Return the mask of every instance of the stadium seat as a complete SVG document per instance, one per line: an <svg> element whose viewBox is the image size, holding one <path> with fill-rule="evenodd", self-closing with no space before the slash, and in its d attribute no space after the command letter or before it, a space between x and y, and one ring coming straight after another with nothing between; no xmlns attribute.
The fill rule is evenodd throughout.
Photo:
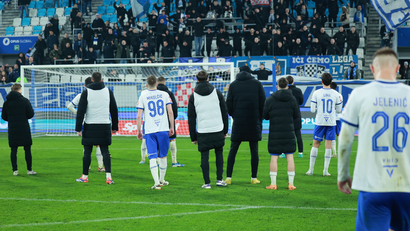
<svg viewBox="0 0 410 231"><path fill-rule="evenodd" d="M130 4L130 0L121 0L121 3L124 5L129 5Z"/></svg>
<svg viewBox="0 0 410 231"><path fill-rule="evenodd" d="M5 35L14 35L14 31L16 29L13 27L7 27L6 30Z"/></svg>
<svg viewBox="0 0 410 231"><path fill-rule="evenodd" d="M46 15L46 9L39 9L38 12L37 16L40 17L45 17Z"/></svg>
<svg viewBox="0 0 410 231"><path fill-rule="evenodd" d="M110 23L117 23L118 22L117 19L117 15L116 14L112 14L110 17Z"/></svg>
<svg viewBox="0 0 410 231"><path fill-rule="evenodd" d="M107 15L102 15L101 18L104 22L109 21L109 16Z"/></svg>
<svg viewBox="0 0 410 231"><path fill-rule="evenodd" d="M125 80L124 78L125 82L135 82L136 80L136 76L133 74L129 74L125 75Z"/></svg>
<svg viewBox="0 0 410 231"><path fill-rule="evenodd" d="M69 1L67 0L63 0L62 3L62 7L68 7L69 3Z"/></svg>
<svg viewBox="0 0 410 231"><path fill-rule="evenodd" d="M56 6L53 6L53 2L51 1L45 1L44 7L47 8L53 8Z"/></svg>
<svg viewBox="0 0 410 231"><path fill-rule="evenodd" d="M30 9L34 9L35 7L36 2L35 1L31 1L28 7Z"/></svg>
<svg viewBox="0 0 410 231"><path fill-rule="evenodd" d="M49 18L47 17L42 17L41 16L39 25L44 26L46 25L49 20Z"/></svg>
<svg viewBox="0 0 410 231"><path fill-rule="evenodd" d="M64 16L60 17L59 18L59 25L65 25L67 22L67 18Z"/></svg>
<svg viewBox="0 0 410 231"><path fill-rule="evenodd" d="M22 23L21 25L24 26L29 26L30 24L30 18L23 18Z"/></svg>
<svg viewBox="0 0 410 231"><path fill-rule="evenodd" d="M29 16L30 18L37 17L38 10L36 9L30 9L29 12Z"/></svg>
<svg viewBox="0 0 410 231"><path fill-rule="evenodd" d="M308 3L308 8L315 8L315 2L311 1L306 2ZM309 16L310 16L310 15L309 14Z"/></svg>
<svg viewBox="0 0 410 231"><path fill-rule="evenodd" d="M362 48L358 48L356 53L359 59L363 59L364 57L364 49Z"/></svg>
<svg viewBox="0 0 410 231"><path fill-rule="evenodd" d="M36 4L36 8L39 9L44 8L44 2L42 1L37 1Z"/></svg>
<svg viewBox="0 0 410 231"><path fill-rule="evenodd" d="M59 16L64 16L64 8L56 8L56 10L55 14L57 14Z"/></svg>
<svg viewBox="0 0 410 231"><path fill-rule="evenodd" d="M81 83L82 81L82 76L80 75L72 75L71 78L71 82L76 83Z"/></svg>
<svg viewBox="0 0 410 231"><path fill-rule="evenodd" d="M33 29L33 35L37 35L42 33L42 27L40 26L34 26Z"/></svg>
<svg viewBox="0 0 410 231"><path fill-rule="evenodd" d="M103 4L104 6L108 6L112 5L112 1L110 0L103 0Z"/></svg>
<svg viewBox="0 0 410 231"><path fill-rule="evenodd" d="M21 18L14 18L13 21L13 26L16 27L21 26L21 20L22 22Z"/></svg>
<svg viewBox="0 0 410 231"><path fill-rule="evenodd" d="M31 26L26 26L25 28L24 26L24 30L23 34L26 35L32 35L33 29L33 27Z"/></svg>
<svg viewBox="0 0 410 231"><path fill-rule="evenodd" d="M70 7L66 8L64 10L64 16L70 16L70 15L72 8Z"/></svg>
<svg viewBox="0 0 410 231"><path fill-rule="evenodd" d="M105 6L99 6L97 9L97 13L101 15L105 14L106 8Z"/></svg>
<svg viewBox="0 0 410 231"><path fill-rule="evenodd" d="M48 8L47 11L47 16L50 17L54 17L56 10L55 8Z"/></svg>
<svg viewBox="0 0 410 231"><path fill-rule="evenodd" d="M40 21L39 23L40 19L38 17L34 17L32 18L31 19L31 26L35 26L39 25Z"/></svg>
<svg viewBox="0 0 410 231"><path fill-rule="evenodd" d="M360 48L364 48L365 46L365 39L362 37L360 37L359 49Z"/></svg>
<svg viewBox="0 0 410 231"><path fill-rule="evenodd" d="M115 12L115 8L112 6L107 6L106 11L107 14L114 14Z"/></svg>
<svg viewBox="0 0 410 231"><path fill-rule="evenodd" d="M131 5L126 5L125 8L127 11L131 8Z"/></svg>
<svg viewBox="0 0 410 231"><path fill-rule="evenodd" d="M63 83L69 83L71 79L71 76L67 75L62 75L61 78L60 82Z"/></svg>
<svg viewBox="0 0 410 231"><path fill-rule="evenodd" d="M351 7L349 12L350 16L354 16L355 12L356 14L357 9L352 7Z"/></svg>
<svg viewBox="0 0 410 231"><path fill-rule="evenodd" d="M23 27L19 26L17 27L15 27L15 35L23 35Z"/></svg>
<svg viewBox="0 0 410 231"><path fill-rule="evenodd" d="M57 75L52 75L54 76L50 76L49 82L52 83L59 83L59 78L61 78Z"/></svg>
<svg viewBox="0 0 410 231"><path fill-rule="evenodd" d="M363 69L363 63L362 59L359 59L358 62L358 67L359 69Z"/></svg>

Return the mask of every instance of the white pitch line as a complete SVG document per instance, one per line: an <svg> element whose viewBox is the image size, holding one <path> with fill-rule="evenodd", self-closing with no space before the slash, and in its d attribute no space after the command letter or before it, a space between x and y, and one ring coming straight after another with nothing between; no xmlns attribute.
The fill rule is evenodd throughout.
<svg viewBox="0 0 410 231"><path fill-rule="evenodd" d="M255 209L260 207L256 206L247 206L249 207L245 207L226 209L217 210L205 211L192 212L180 213L171 214L159 215L141 216L133 217L129 217L111 218L92 220L81 220L77 221L59 222L37 223L20 224L16 224L0 225L0 228L20 227L41 226L62 225L79 224L96 222L117 221L129 220L144 219L162 217L180 216L189 215L203 214L208 213L214 213L231 211L240 210Z"/></svg>
<svg viewBox="0 0 410 231"><path fill-rule="evenodd" d="M144 202L132 201L128 202L120 201L106 201L84 200L70 200L48 199L24 198L0 198L0 200L29 201L34 201L55 202L68 203L72 202L79 203L94 203L117 204L130 204L153 205L171 205L190 206L194 206L217 207L233 207L242 208L255 207L259 208L280 209L290 209L297 210L295 209L308 210L323 210L346 211L356 211L356 208L332 208L310 207L284 206L263 206L243 205L221 204L213 204L191 203L180 203L158 202Z"/></svg>

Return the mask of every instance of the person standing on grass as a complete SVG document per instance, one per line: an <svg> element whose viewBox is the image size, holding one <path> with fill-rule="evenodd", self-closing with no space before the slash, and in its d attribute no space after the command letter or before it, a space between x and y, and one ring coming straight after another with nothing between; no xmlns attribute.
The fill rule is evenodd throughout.
<svg viewBox="0 0 410 231"><path fill-rule="evenodd" d="M69 109L73 114L77 115L77 110L74 108L79 105L79 102L81 97L81 93L80 93L69 103L67 105L67 109ZM99 145L97 145L96 148L96 155L98 163L98 172L105 172L105 169L103 165L103 159ZM89 77L85 79L85 83L84 86L87 87L87 85L92 84L91 77ZM90 165L89 170L91 170L91 166Z"/></svg>
<svg viewBox="0 0 410 231"><path fill-rule="evenodd" d="M17 150L19 146L24 146L25 155L25 159L27 164L27 175L33 175L38 174L32 170L32 160L31 149L32 141L29 123L27 119L31 119L34 115L34 111L31 104L29 100L22 95L22 85L17 83L12 85L10 93L6 96L6 100L3 105L2 112L2 119L8 122L8 135L9 145L11 149L11 161L12 165L13 175L18 175L17 160Z"/></svg>
<svg viewBox="0 0 410 231"><path fill-rule="evenodd" d="M329 73L325 73L321 76L323 88L315 91L311 99L311 112L316 114L315 122L316 122L313 135L313 146L311 150L310 157L310 162L309 169L306 175L313 175L316 158L318 154L318 149L325 136L325 161L324 165L323 176L330 176L328 170L331 158L331 153L332 141L335 140L336 126L336 113L341 113L342 105L343 101L339 93L332 89L331 89L330 85L332 82L332 77Z"/></svg>
<svg viewBox="0 0 410 231"><path fill-rule="evenodd" d="M192 143L196 145L198 144L198 149L201 153L201 165L203 176L205 183L201 188L211 189L209 173L209 150L215 149L217 174L217 186L227 186L222 177L223 171L223 148L228 130L228 115L224 98L221 92L208 82L209 80L207 72L201 71L196 74L197 80L197 84L194 91L189 98L188 109L188 120L190 136Z"/></svg>
<svg viewBox="0 0 410 231"><path fill-rule="evenodd" d="M141 129L142 114L144 113L144 126L145 130L144 132L148 157L150 161L150 165L151 173L155 183L151 188L154 189L161 190L161 187L165 185L169 185L169 182L165 181L165 176L167 168L167 155L169 148L169 137L174 134L174 117L172 107L172 101L167 92L157 90L157 78L152 75L147 78L148 89L142 92L137 105L138 112L137 119L137 135L138 139L142 140L143 136ZM160 176L158 179L158 165L160 170ZM157 159L159 158L159 164L157 164Z"/></svg>
<svg viewBox="0 0 410 231"><path fill-rule="evenodd" d="M301 133L302 123L301 115L300 110L300 105L302 105L304 101L304 97L302 91L294 85L294 80L292 76L287 76L286 79L288 81L289 85L288 84L289 89L292 93L292 94L295 98L299 106L298 115L298 116L294 121L294 125L295 133L297 141L298 149L299 154L298 155L299 158L303 158L303 142Z"/></svg>
<svg viewBox="0 0 410 231"><path fill-rule="evenodd" d="M297 188L294 186L295 166L293 156L293 154L296 150L296 145L294 124L294 120L298 118L299 110L299 106L291 91L288 90L288 81L284 78L279 78L277 88L278 90L266 99L263 111L263 118L270 121L268 144L268 150L271 156L270 169L271 184L265 188L275 190L277 189L276 180L278 168L277 163L278 158L283 152L286 156L288 164L287 168L289 181L288 185L288 189L293 190Z"/></svg>
<svg viewBox="0 0 410 231"><path fill-rule="evenodd" d="M112 133L116 133L118 130L118 110L115 98L113 92L104 85L100 72L93 72L91 79L92 83L88 85L81 95L78 107L76 122L76 130L79 136L82 136L82 145L84 146L83 167L83 173L82 177L76 180L77 182L88 183L88 173L91 162L91 153L94 145L99 145L101 151L106 172L106 184L114 184L111 174L111 159L108 146L111 145L112 139Z"/></svg>
<svg viewBox="0 0 410 231"><path fill-rule="evenodd" d="M339 136L341 128L341 124L340 117L341 113L336 113L336 126L335 133L336 131L336 136ZM336 145L337 147L336 138L335 136L335 140L332 141L332 158L336 158L337 156L337 150ZM331 88L336 91L337 87L337 83L333 82L331 84ZM343 96L339 93L339 98L343 100Z"/></svg>
<svg viewBox="0 0 410 231"><path fill-rule="evenodd" d="M233 120L231 139L231 145L228 158L226 183L231 184L231 179L236 156L240 143L248 140L251 154L251 167L252 169L251 184L256 184L261 182L257 179L259 161L258 148L258 142L261 140L263 107L266 97L264 89L261 83L252 76L250 68L247 65L240 68L241 72L236 76L236 80L230 85L226 102L229 114L232 116Z"/></svg>
<svg viewBox="0 0 410 231"><path fill-rule="evenodd" d="M354 89L351 94L342 115L342 125L339 143L338 174L338 189L345 194L351 194L351 189L359 190L356 224L356 230L410 230L410 147L407 141L410 128L410 109L409 105L410 99L410 87L397 81L396 77L400 67L396 52L388 47L379 50L374 54L372 63L370 67L376 81ZM357 128L359 132L359 138L355 163L354 175L352 184L349 167L352 146Z"/></svg>

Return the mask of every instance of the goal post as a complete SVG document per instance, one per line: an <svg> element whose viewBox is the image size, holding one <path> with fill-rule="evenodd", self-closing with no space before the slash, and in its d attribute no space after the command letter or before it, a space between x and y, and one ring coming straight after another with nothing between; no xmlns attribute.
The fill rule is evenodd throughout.
<svg viewBox="0 0 410 231"><path fill-rule="evenodd" d="M136 105L141 92L146 89L146 79L149 75L162 76L166 79L166 85L174 94L178 104L178 117L175 124L176 131L178 136L189 136L187 109L189 95L193 92L196 85L196 74L203 69L208 72L210 83L226 96L229 84L234 80L236 75L233 62L216 62L214 63L165 63L126 64L62 65L45 65L21 66L21 79L27 79L26 84L22 80L23 93L30 101L36 114L30 121L33 136L65 136L76 135L75 128L75 115L67 109L67 105L79 94L85 89L84 83L85 79L95 72L100 72L106 86L113 91L119 111L119 130L116 135L136 135L137 128L136 124L137 112Z"/></svg>

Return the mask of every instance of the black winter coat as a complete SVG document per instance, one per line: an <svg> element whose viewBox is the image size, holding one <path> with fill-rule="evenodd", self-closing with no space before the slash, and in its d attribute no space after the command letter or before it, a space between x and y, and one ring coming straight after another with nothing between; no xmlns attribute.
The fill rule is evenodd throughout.
<svg viewBox="0 0 410 231"><path fill-rule="evenodd" d="M299 108L295 98L293 96L291 91L287 90L281 90L277 91L267 98L264 107L263 114L263 118L270 121L269 132L268 151L272 154L292 153L293 154L296 150L296 145L294 124L294 120L297 119L298 115Z"/></svg>
<svg viewBox="0 0 410 231"><path fill-rule="evenodd" d="M304 97L302 92L300 89L293 85L289 85L289 89L292 93L292 94L295 98L298 105L301 105L302 105L304 101ZM302 123L300 110L300 106L299 107L298 116L299 117L294 120L294 126L295 130L300 130L302 126Z"/></svg>
<svg viewBox="0 0 410 231"><path fill-rule="evenodd" d="M250 72L253 74L256 74L258 77L259 82L261 80L268 80L269 75L272 75L272 71L269 71L265 69L263 70L259 70Z"/></svg>
<svg viewBox="0 0 410 231"><path fill-rule="evenodd" d="M166 85L162 84L158 84L157 89L163 91L167 92L169 95L171 99L172 103L172 109L174 117L174 121L178 116L178 102L177 102L175 97L173 93L173 92L170 91ZM176 130L173 135L169 138L176 138Z"/></svg>
<svg viewBox="0 0 410 231"><path fill-rule="evenodd" d="M261 139L263 107L266 97L262 84L247 72L241 72L236 76L236 80L230 85L226 102L228 108L228 112L232 117L234 122L233 122L231 138L232 141L260 141Z"/></svg>
<svg viewBox="0 0 410 231"><path fill-rule="evenodd" d="M7 100L4 102L2 112L2 119L8 122L8 133L9 145L10 147L27 146L32 145L32 141L29 123L28 124L28 119L31 119L34 115L34 111L30 102L27 98L23 97L19 92L11 91L6 97Z"/></svg>

